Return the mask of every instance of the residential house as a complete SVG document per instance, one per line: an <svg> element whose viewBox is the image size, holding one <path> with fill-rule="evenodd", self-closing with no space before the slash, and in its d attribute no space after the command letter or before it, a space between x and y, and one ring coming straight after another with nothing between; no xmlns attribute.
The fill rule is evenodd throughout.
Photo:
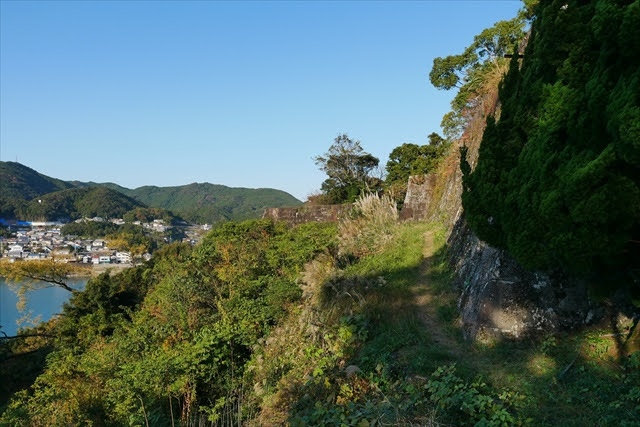
<svg viewBox="0 0 640 427"><path fill-rule="evenodd" d="M132 260L131 254L128 252L121 252L117 251L115 256L118 263L131 263L131 258Z"/></svg>

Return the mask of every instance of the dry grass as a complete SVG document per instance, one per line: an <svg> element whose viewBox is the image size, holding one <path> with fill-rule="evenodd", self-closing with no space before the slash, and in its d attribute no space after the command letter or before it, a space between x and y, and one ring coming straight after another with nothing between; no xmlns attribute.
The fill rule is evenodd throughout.
<svg viewBox="0 0 640 427"><path fill-rule="evenodd" d="M394 226L398 221L398 212L396 204L390 195L364 194L355 202L353 216L342 221L339 225L339 238L340 250L342 254L350 254L360 257L378 252L393 235Z"/></svg>

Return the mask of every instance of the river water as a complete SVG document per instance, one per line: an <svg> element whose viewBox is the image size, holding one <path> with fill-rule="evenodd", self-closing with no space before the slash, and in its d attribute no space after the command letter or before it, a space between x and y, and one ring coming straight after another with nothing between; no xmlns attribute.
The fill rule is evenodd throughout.
<svg viewBox="0 0 640 427"><path fill-rule="evenodd" d="M35 290L31 292L25 312L21 312L17 310L16 305L18 298L12 289L5 283L4 279L0 278L0 330L10 336L15 334L20 326L16 322L23 317L26 312L30 312L31 318L35 318L39 316L41 321L47 321L56 314L61 312L63 303L71 297L71 293L63 289L56 287ZM89 278L75 278L69 280L68 283L71 287L78 289L83 289Z"/></svg>

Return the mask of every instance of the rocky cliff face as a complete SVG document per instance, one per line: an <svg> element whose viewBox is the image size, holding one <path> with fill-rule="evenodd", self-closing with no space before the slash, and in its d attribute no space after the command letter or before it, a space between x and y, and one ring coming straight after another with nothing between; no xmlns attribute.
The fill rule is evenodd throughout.
<svg viewBox="0 0 640 427"><path fill-rule="evenodd" d="M411 177L400 218L443 222L447 229L450 261L455 271L455 284L460 291L458 305L464 334L469 339L521 338L580 326L601 320L608 311L588 298L586 283L560 275L526 270L505 252L494 248L479 240L466 224L461 201L462 187L462 174L459 167L460 157L458 147L463 144L468 148L467 159L473 168L476 164L486 116L498 113L497 94L493 93L485 96L461 139L443 162L439 170L432 175Z"/></svg>

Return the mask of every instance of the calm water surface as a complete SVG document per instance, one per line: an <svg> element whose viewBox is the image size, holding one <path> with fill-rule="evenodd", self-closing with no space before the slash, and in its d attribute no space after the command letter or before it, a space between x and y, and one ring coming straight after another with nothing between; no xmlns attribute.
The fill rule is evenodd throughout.
<svg viewBox="0 0 640 427"><path fill-rule="evenodd" d="M30 293L30 297L25 312L31 312L31 317L34 318L41 315L40 320L45 321L61 311L63 303L71 297L71 293L61 288L53 287L54 288L39 289ZM12 289L0 277L0 321L1 331L11 336L17 332L18 327L17 320L23 317L25 313L19 312L16 307L18 298ZM89 278L75 278L68 281L69 285L77 289L83 289Z"/></svg>

